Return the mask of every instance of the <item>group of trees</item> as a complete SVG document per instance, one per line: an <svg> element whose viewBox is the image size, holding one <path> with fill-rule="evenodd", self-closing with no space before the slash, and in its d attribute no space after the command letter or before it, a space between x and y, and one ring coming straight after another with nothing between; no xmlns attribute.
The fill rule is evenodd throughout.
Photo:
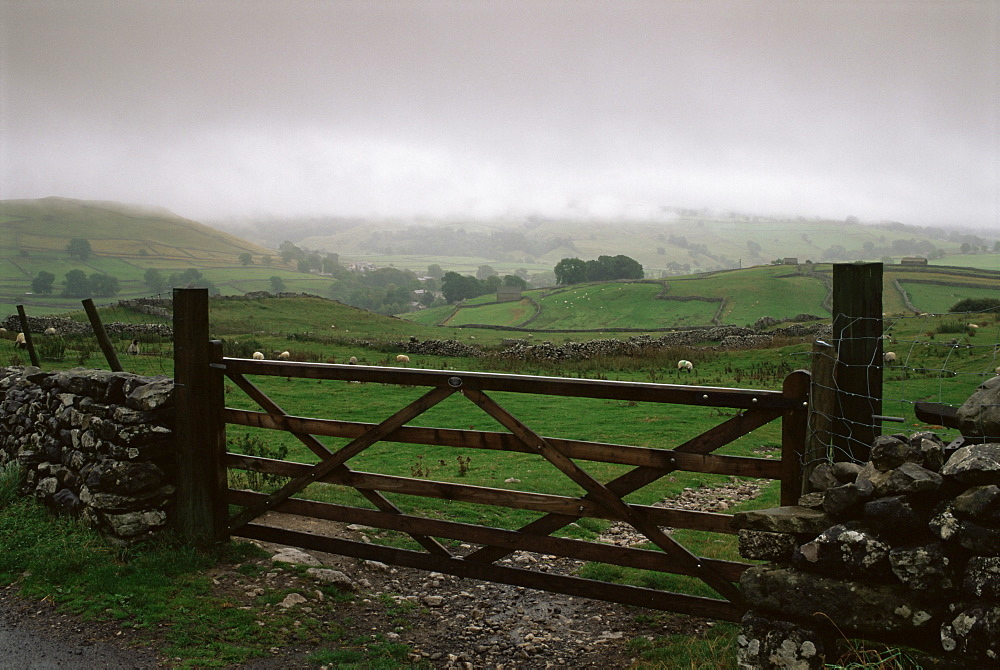
<svg viewBox="0 0 1000 670"><path fill-rule="evenodd" d="M482 271L489 266L482 266L476 276L462 275L455 272L447 272L441 280L441 292L447 302L452 303L490 293L495 293L500 286L514 286L523 290L528 288L528 283L522 276L508 274L502 277L495 273L489 274Z"/></svg>
<svg viewBox="0 0 1000 670"><path fill-rule="evenodd" d="M595 260L582 261L578 258L564 258L554 268L557 284L566 285L575 284L587 281L604 281L620 279L642 279L644 274L642 265L630 257L622 255L612 256L601 255Z"/></svg>
<svg viewBox="0 0 1000 670"><path fill-rule="evenodd" d="M78 298L101 297L112 297L118 294L120 289L119 280L114 276L103 273L93 273L88 276L84 271L75 268L65 275L64 289L62 293L62 297Z"/></svg>
<svg viewBox="0 0 1000 670"><path fill-rule="evenodd" d="M191 268L176 273L172 273L166 277L158 270L153 267L145 271L143 280L153 293L161 293L174 287L207 288L212 295L221 293L213 282L205 278L199 270Z"/></svg>

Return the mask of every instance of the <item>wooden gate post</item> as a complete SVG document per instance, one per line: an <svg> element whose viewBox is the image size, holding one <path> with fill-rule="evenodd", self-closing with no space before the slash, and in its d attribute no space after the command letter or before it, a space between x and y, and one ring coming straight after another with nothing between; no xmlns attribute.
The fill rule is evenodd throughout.
<svg viewBox="0 0 1000 670"><path fill-rule="evenodd" d="M781 479L781 505L796 505L805 487L803 480L803 463L806 450L809 415L810 374L803 370L797 370L788 375L783 382L782 393L785 398L795 401L796 406L783 412L782 420Z"/></svg>
<svg viewBox="0 0 1000 670"><path fill-rule="evenodd" d="M223 382L222 371L209 365L221 361L221 343L209 343L208 304L208 289L173 289L173 308L177 465L177 500L175 520L177 531L184 540L202 546L226 540L229 535L226 528L227 510L224 495L226 487L222 458L225 451L225 424L220 416L223 406Z"/></svg>
<svg viewBox="0 0 1000 670"><path fill-rule="evenodd" d="M883 332L882 310L883 263L854 263L833 265L833 336L838 358L836 373L839 411L832 427L834 452L834 460L867 461L873 440L881 434L881 422L874 417L882 415L883 354L881 337Z"/></svg>
<svg viewBox="0 0 1000 670"><path fill-rule="evenodd" d="M98 342L112 371L120 372L124 370L104 327L97 310L92 299L88 299L82 300L82 304L90 322Z"/></svg>
<svg viewBox="0 0 1000 670"><path fill-rule="evenodd" d="M837 412L837 398L836 381L834 376L837 358L836 350L832 344L821 340L815 340L812 349L809 427L809 434L803 473L803 494L810 492L809 478L817 465L830 459L830 448L832 441L832 425Z"/></svg>

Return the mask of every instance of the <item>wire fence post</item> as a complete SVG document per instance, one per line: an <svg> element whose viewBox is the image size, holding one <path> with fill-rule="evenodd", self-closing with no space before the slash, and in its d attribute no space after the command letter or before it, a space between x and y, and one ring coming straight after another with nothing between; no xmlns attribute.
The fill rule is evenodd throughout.
<svg viewBox="0 0 1000 670"><path fill-rule="evenodd" d="M31 364L36 367L40 367L38 356L34 347L26 314L23 305L17 305L16 308L18 313L19 321L21 325L21 331L24 337L25 346L28 351Z"/></svg>
<svg viewBox="0 0 1000 670"><path fill-rule="evenodd" d="M209 343L208 289L175 289L173 306L176 416L175 435L177 450L177 502L175 523L182 538L197 545L206 545L225 540L228 534L226 529L225 476L222 460L225 449L225 425L220 415L224 403L222 371L210 365L221 365L221 344Z"/></svg>
<svg viewBox="0 0 1000 670"><path fill-rule="evenodd" d="M93 329L96 338L112 371L119 372L123 371L123 368L111 341L107 334L98 312L92 299L82 299L82 304Z"/></svg>
<svg viewBox="0 0 1000 670"><path fill-rule="evenodd" d="M833 332L838 361L835 374L838 392L838 409L833 422L832 433L835 460L867 461L872 443L881 433L881 422L874 418L882 414L883 362L882 340L883 326L882 313L883 263L853 263L833 265Z"/></svg>

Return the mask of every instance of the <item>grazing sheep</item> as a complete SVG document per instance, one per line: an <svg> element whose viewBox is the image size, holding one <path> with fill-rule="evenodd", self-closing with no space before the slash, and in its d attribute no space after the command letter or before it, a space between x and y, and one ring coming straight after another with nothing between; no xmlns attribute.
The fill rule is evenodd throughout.
<svg viewBox="0 0 1000 670"><path fill-rule="evenodd" d="M6 328L0 327L0 336L5 335L6 335L8 331L7 330Z"/></svg>
<svg viewBox="0 0 1000 670"><path fill-rule="evenodd" d="M978 329L980 326L978 324L972 323L968 323L967 326L968 328L973 329Z"/></svg>
<svg viewBox="0 0 1000 670"><path fill-rule="evenodd" d="M693 369L693 364L691 361L682 359L677 362L677 371L686 371L690 373Z"/></svg>
<svg viewBox="0 0 1000 670"><path fill-rule="evenodd" d="M256 351L252 354L252 359L257 360L262 360L264 359L264 355L262 352Z"/></svg>
<svg viewBox="0 0 1000 670"><path fill-rule="evenodd" d="M402 363L409 363L410 361L409 357L404 354L400 354L396 356L396 361Z"/></svg>
<svg viewBox="0 0 1000 670"><path fill-rule="evenodd" d="M56 335L56 329L52 327L49 327L44 330L44 335L48 336L52 336Z"/></svg>
<svg viewBox="0 0 1000 670"><path fill-rule="evenodd" d="M355 356L351 356L349 359L348 364L351 365L357 365L358 363L358 358Z"/></svg>
<svg viewBox="0 0 1000 670"><path fill-rule="evenodd" d="M23 349L27 348L24 332L17 334L15 340L15 348Z"/></svg>
<svg viewBox="0 0 1000 670"><path fill-rule="evenodd" d="M139 344L139 340L133 339L128 347L127 346L126 353L129 355L139 355L140 351Z"/></svg>
<svg viewBox="0 0 1000 670"><path fill-rule="evenodd" d="M995 369L995 373L998 375L1000 375L1000 366L999 366Z"/></svg>
<svg viewBox="0 0 1000 670"><path fill-rule="evenodd" d="M897 360L897 356L895 352L889 351L883 353L883 359L884 363L888 364L892 364Z"/></svg>
<svg viewBox="0 0 1000 670"><path fill-rule="evenodd" d="M290 352L286 350L278 354L277 358L280 360L289 360L290 358Z"/></svg>

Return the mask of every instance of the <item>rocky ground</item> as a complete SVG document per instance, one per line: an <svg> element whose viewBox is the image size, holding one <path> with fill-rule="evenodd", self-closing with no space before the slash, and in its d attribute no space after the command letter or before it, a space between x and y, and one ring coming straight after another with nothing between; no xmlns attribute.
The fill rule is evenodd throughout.
<svg viewBox="0 0 1000 670"><path fill-rule="evenodd" d="M220 565L212 576L216 594L231 606L255 611L259 627L280 626L286 643L271 649L271 656L250 664L255 668L317 667L308 657L318 649L329 645L329 632L334 629L355 649L373 648L393 651L396 659L443 668L543 668L630 667L638 658L636 639L678 634L698 637L714 625L711 621L591 600L389 566L373 562L261 543L267 554L242 564ZM96 643L117 646L148 645L148 641L110 625L78 621L47 604L20 601L9 591L0 591L0 608L14 614L20 625L64 637L68 646L86 647ZM736 482L724 487L689 489L670 501L670 506L719 511L759 494L760 484ZM335 533L362 541L370 529L274 514L272 523L309 532ZM509 564L555 573L574 572L579 562L520 552L504 559ZM601 539L624 546L643 541L630 527L614 524ZM169 666L180 661L148 651L131 657L135 667Z"/></svg>

